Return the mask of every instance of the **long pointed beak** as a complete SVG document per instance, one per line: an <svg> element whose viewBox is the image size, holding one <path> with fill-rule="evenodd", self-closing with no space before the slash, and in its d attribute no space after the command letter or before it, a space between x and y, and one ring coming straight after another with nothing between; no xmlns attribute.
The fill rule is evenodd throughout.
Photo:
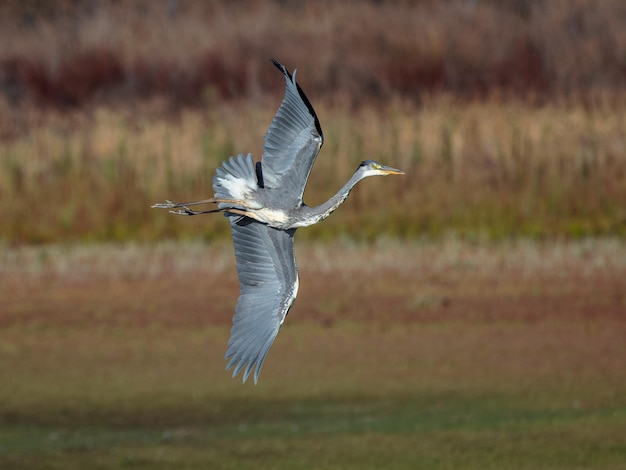
<svg viewBox="0 0 626 470"><path fill-rule="evenodd" d="M404 172L398 169L387 166L382 166L379 170L386 175L400 175L405 174Z"/></svg>

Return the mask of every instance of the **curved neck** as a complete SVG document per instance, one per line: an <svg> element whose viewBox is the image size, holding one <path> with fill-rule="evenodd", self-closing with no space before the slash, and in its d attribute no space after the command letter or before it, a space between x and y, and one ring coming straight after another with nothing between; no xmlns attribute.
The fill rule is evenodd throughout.
<svg viewBox="0 0 626 470"><path fill-rule="evenodd" d="M302 207L305 216L303 220L304 224L299 226L305 226L312 225L321 221L328 217L333 212L346 200L350 192L355 185L365 177L358 170L342 187L336 194L320 205L312 207L304 206Z"/></svg>

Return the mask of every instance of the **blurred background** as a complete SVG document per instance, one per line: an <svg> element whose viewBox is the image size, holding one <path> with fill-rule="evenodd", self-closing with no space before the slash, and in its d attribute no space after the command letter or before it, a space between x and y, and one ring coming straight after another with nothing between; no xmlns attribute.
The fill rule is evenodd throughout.
<svg viewBox="0 0 626 470"><path fill-rule="evenodd" d="M155 201L203 198L212 195L211 178L217 164L232 154L252 152L260 158L263 136L282 97L284 82L268 60L273 57L298 70L298 79L317 110L327 139L305 197L313 205L332 195L363 159L374 158L407 171L404 181L371 183L371 190L357 191L341 217L302 233L302 238L341 234L366 241L382 233L399 238L458 236L473 238L623 236L626 232L626 158L625 153L626 7L622 1L503 1L269 2L265 1L62 1L5 1L0 7L0 144L2 175L0 182L1 239L11 244L53 242L62 240L117 241L226 236L229 232L219 218L205 218L200 227L145 208Z"/></svg>
<svg viewBox="0 0 626 470"><path fill-rule="evenodd" d="M626 2L619 0L381 0L377 1L4 0L0 5L0 468L534 468L619 468L626 459L626 129ZM238 289L228 225L221 216L182 218L149 208L155 202L211 198L213 173L223 160L238 153L262 154L263 136L283 97L284 80L269 60L275 58L297 72L297 79L316 110L326 139L304 195L311 206L330 198L365 158L405 170L406 176L366 180L355 189L346 203L324 223L298 231L296 247L301 279L300 294L266 362L257 387L230 378L222 361Z"/></svg>

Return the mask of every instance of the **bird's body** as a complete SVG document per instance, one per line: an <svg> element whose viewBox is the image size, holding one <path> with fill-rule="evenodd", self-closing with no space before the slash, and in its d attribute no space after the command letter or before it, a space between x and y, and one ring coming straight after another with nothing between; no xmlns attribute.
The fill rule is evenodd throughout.
<svg viewBox="0 0 626 470"><path fill-rule="evenodd" d="M262 160L255 165L251 154L232 157L219 167L213 179L214 198L188 203L165 202L152 207L172 209L183 207L173 212L180 215L194 215L222 211L230 221L241 292L236 308L225 358L229 360L227 370L234 366L233 377L243 370L244 383L253 369L255 384L264 360L298 292L299 281L294 252L294 235L297 228L313 225L325 219L345 201L352 188L363 178L376 175L399 174L403 172L370 160L364 161L337 194L319 206L311 207L304 204L302 199L305 186L315 159L323 143L321 126L313 108L295 80L283 65L273 61L286 77L285 96L266 134ZM188 206L207 203L218 203L218 209L194 212Z"/></svg>

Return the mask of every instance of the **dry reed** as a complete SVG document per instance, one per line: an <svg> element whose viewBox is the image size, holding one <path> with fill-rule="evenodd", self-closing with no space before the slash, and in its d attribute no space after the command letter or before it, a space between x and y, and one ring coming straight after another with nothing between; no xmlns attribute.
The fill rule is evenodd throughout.
<svg viewBox="0 0 626 470"><path fill-rule="evenodd" d="M318 110L327 139L305 196L314 205L334 193L362 159L373 158L406 170L407 177L364 182L342 210L342 215L300 235L321 238L341 233L366 240L382 235L402 237L440 237L450 233L471 238L622 236L626 233L626 103L623 90L626 46L624 2L527 2L369 2L361 4L328 2L153 2L128 0L116 2L7 2L0 7L0 174L1 239L8 243L211 237L226 235L227 227L219 217L182 220L148 209L149 204L166 199L188 199L210 196L212 173L221 160L239 152L262 153L262 137L280 98L282 83L265 59L274 55L290 66L299 66L298 78Z"/></svg>
<svg viewBox="0 0 626 470"><path fill-rule="evenodd" d="M334 193L362 159L372 158L406 170L406 177L364 181L341 210L342 215L304 233L321 238L341 233L366 240L381 235L405 237L438 237L449 233L476 238L617 235L625 234L626 187L623 183L626 172L624 103L599 103L592 109L574 103L537 107L518 102L491 101L466 105L440 96L418 107L396 103L384 109L351 111L319 103L318 110L327 138L305 194L308 204L317 204ZM49 115L38 131L26 137L2 143L1 202L4 222L0 228L2 238L9 242L44 242L64 240L147 240L168 237L215 237L227 233L227 224L219 217L181 219L149 208L149 204L167 199L186 200L210 196L213 171L222 160L235 153L252 151L258 158L264 133L279 98L272 103L229 105L203 113L183 111L175 121L100 109L88 116Z"/></svg>

